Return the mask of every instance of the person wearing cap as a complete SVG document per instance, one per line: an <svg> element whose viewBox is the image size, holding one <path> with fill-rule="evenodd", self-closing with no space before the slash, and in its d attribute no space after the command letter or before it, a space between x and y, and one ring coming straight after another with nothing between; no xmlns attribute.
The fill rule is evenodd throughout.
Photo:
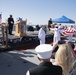
<svg viewBox="0 0 76 75"><path fill-rule="evenodd" d="M64 32L63 28L59 28L58 25L55 25L54 32L54 36L53 43L54 43L61 40L61 35L66 36L68 35L64 34Z"/></svg>
<svg viewBox="0 0 76 75"><path fill-rule="evenodd" d="M14 23L14 20L11 14L10 17L8 19L8 23L9 27L8 25L9 33L11 36L12 34L13 27Z"/></svg>
<svg viewBox="0 0 76 75"><path fill-rule="evenodd" d="M62 75L62 68L61 67L56 65L57 66L53 65L50 61L50 58L52 54L53 48L51 45L47 44L40 44L42 45L38 45L35 49L35 50L37 54L38 60L39 58L40 64L38 66L31 68L27 71L26 75Z"/></svg>
<svg viewBox="0 0 76 75"><path fill-rule="evenodd" d="M45 39L46 35L45 30L45 26L43 25L41 25L41 28L39 30L38 36L40 43L41 44L45 44Z"/></svg>
<svg viewBox="0 0 76 75"><path fill-rule="evenodd" d="M56 26L55 24L54 32L54 36L53 43L57 42L57 41L61 40L60 35L60 31L57 24Z"/></svg>

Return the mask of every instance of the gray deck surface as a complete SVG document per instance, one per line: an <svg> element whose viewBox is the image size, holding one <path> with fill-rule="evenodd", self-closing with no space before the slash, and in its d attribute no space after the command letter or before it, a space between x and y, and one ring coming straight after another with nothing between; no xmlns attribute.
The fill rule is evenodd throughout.
<svg viewBox="0 0 76 75"><path fill-rule="evenodd" d="M23 50L19 51L15 50L14 51L2 52L0 54L0 75L26 75L26 73L28 69L36 66L40 63L36 56L36 54L34 50L35 49L26 49L28 50ZM75 67L73 71L73 75L76 75L76 64ZM72 75L71 73L70 75Z"/></svg>
<svg viewBox="0 0 76 75"><path fill-rule="evenodd" d="M39 63L38 59L37 61L36 52L35 54L34 49L30 49L22 51L13 50L15 51L1 52L0 55L0 75L25 75L27 70L32 67L34 67L38 65Z"/></svg>
<svg viewBox="0 0 76 75"><path fill-rule="evenodd" d="M32 67L34 67L38 65L39 64L39 60L37 59L36 54L34 50L35 49L26 49L28 50L23 50L19 51L15 50L13 51L1 52L0 55L0 75L25 75L27 70ZM74 72L76 73L76 67ZM32 34L34 34L33 31ZM74 38L75 40L76 38L76 37ZM76 75L75 73L74 75Z"/></svg>

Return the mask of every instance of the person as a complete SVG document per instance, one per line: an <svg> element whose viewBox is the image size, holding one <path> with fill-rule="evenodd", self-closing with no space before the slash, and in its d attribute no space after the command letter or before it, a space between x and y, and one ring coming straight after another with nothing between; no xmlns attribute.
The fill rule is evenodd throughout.
<svg viewBox="0 0 76 75"><path fill-rule="evenodd" d="M72 48L73 58L74 56L73 62L73 66L72 70L71 70L69 75L76 75L76 70L75 72L76 68L76 55L74 50L75 48L75 46L73 42L68 42L69 44Z"/></svg>
<svg viewBox="0 0 76 75"><path fill-rule="evenodd" d="M8 26L9 32L9 34L12 35L13 26L14 24L14 20L11 14L9 18L8 17L8 22L9 28Z"/></svg>
<svg viewBox="0 0 76 75"><path fill-rule="evenodd" d="M40 43L41 44L45 44L45 39L46 35L45 30L45 26L43 25L41 25L41 28L39 30L38 36Z"/></svg>
<svg viewBox="0 0 76 75"><path fill-rule="evenodd" d="M26 75L62 75L62 68L61 67L56 65L56 66L51 63L50 60L50 59L52 52L53 47L51 45L47 44L40 44L42 45L38 45L35 49L35 50L37 54L38 60L39 58L40 64L38 66L31 68L27 71Z"/></svg>
<svg viewBox="0 0 76 75"><path fill-rule="evenodd" d="M52 23L52 21L51 17L48 21L48 25L49 31Z"/></svg>
<svg viewBox="0 0 76 75"><path fill-rule="evenodd" d="M62 29L62 25L60 23L58 26L59 29Z"/></svg>
<svg viewBox="0 0 76 75"><path fill-rule="evenodd" d="M62 25L61 27L60 25L60 29L57 24L56 26L55 24L54 32L54 36L53 43L57 42L58 41L62 40L61 37L62 36L68 36L63 32L65 32Z"/></svg>
<svg viewBox="0 0 76 75"><path fill-rule="evenodd" d="M60 36L60 32L57 25L55 25L54 32L54 36L53 43L57 42L57 41L61 40Z"/></svg>
<svg viewBox="0 0 76 75"><path fill-rule="evenodd" d="M73 42L68 42L72 49L72 51L75 61L76 59L76 55L74 50L75 48L75 46Z"/></svg>
<svg viewBox="0 0 76 75"><path fill-rule="evenodd" d="M71 42L72 42L72 40L73 34L69 34L68 37L68 41ZM72 24L69 28L68 26L68 30L73 30L73 26Z"/></svg>
<svg viewBox="0 0 76 75"><path fill-rule="evenodd" d="M59 46L59 47L55 55L55 63L54 61L53 65L57 65L61 66L63 71L63 75L68 75L71 70L73 67L73 56L71 50L72 49L68 43L60 45Z"/></svg>
<svg viewBox="0 0 76 75"><path fill-rule="evenodd" d="M51 58L54 59L55 59L55 54L57 51L59 47L59 45L65 44L67 42L64 40L60 40L54 43L53 44L53 50Z"/></svg>

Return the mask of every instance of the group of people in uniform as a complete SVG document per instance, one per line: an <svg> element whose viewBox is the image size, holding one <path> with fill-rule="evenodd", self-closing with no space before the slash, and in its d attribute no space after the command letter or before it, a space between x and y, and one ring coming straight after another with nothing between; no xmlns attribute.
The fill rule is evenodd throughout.
<svg viewBox="0 0 76 75"><path fill-rule="evenodd" d="M70 30L70 31L74 29L72 24L69 28L68 26L68 28L63 26L60 24L56 25L58 24L54 24L54 28L52 30L51 28L49 29L54 31L53 43L57 42L57 41L61 40L61 36L67 37L66 41L67 40L70 42L72 42L73 33L69 34L66 34L66 30ZM38 37L40 41L40 44L45 44L46 39L45 41L46 34L45 29L45 25L41 25L41 27L38 34ZM51 34L51 33L50 32L50 34Z"/></svg>
<svg viewBox="0 0 76 75"><path fill-rule="evenodd" d="M56 25L54 29L54 41L52 42L55 42L61 40L61 36L62 36L66 37L65 41L66 40L70 42L74 41L72 40L73 36L76 32L76 31L73 27L73 25L68 26L70 27L65 27L60 24L58 25Z"/></svg>

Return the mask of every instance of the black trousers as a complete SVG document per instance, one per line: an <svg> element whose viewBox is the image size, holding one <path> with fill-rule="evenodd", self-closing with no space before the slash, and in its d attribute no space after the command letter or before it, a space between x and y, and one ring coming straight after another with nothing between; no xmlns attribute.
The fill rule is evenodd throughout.
<svg viewBox="0 0 76 75"><path fill-rule="evenodd" d="M13 26L11 23L8 28L9 32L9 34L12 34Z"/></svg>

